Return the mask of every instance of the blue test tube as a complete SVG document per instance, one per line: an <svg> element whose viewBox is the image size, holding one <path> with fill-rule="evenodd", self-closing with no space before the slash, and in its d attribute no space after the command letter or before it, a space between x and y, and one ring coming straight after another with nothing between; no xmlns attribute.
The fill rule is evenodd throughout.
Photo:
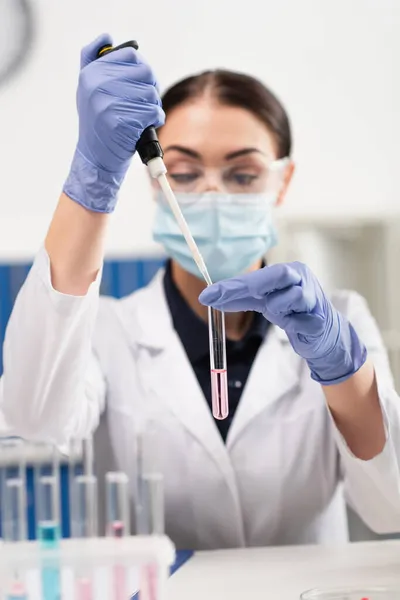
<svg viewBox="0 0 400 600"><path fill-rule="evenodd" d="M60 539L59 495L58 490L59 483L58 476L50 475L42 475L38 477L36 484L37 486L37 537L43 548L49 549L57 547Z"/></svg>
<svg viewBox="0 0 400 600"><path fill-rule="evenodd" d="M42 596L44 600L60 600L61 592L60 566L57 552L60 540L60 507L59 484L59 456L56 447L49 446L50 459L49 463L39 464L36 469L36 479L35 483L36 499L37 537L43 554L41 577L42 585Z"/></svg>

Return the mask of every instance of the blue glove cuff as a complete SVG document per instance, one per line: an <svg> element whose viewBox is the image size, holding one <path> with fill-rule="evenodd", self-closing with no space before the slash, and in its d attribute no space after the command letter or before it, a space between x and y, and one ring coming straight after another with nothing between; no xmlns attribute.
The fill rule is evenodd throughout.
<svg viewBox="0 0 400 600"><path fill-rule="evenodd" d="M118 192L124 178L128 165L121 171L117 173L110 173L102 170L96 167L85 159L83 155L76 149L69 174L63 187L63 191L66 195L79 204L90 211L104 213L110 213L114 211L117 200Z"/></svg>
<svg viewBox="0 0 400 600"><path fill-rule="evenodd" d="M333 350L323 357L316 359L308 359L307 362L311 371L311 378L320 384L325 386L337 384L345 381L357 372L365 364L367 357L367 352L366 348L358 336L350 322L339 314L339 333L337 342Z"/></svg>

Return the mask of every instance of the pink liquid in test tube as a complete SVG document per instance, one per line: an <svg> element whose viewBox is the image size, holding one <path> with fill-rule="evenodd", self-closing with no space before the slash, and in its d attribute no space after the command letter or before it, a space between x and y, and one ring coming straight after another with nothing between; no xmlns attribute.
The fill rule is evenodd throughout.
<svg viewBox="0 0 400 600"><path fill-rule="evenodd" d="M125 534L125 526L123 522L121 521L114 521L111 525L112 532L111 532L113 537L123 537Z"/></svg>
<svg viewBox="0 0 400 600"><path fill-rule="evenodd" d="M97 536L97 479L94 475L85 473L85 474L74 476L74 462L71 471L71 502L73 532L73 537L82 538L92 538ZM83 563L76 568L76 600L94 600L94 592L92 581L94 574L91 565ZM89 471L91 466L84 467Z"/></svg>
<svg viewBox="0 0 400 600"><path fill-rule="evenodd" d="M127 587L126 570L124 566L116 564L113 569L113 576L114 594L115 600L127 600ZM126 532L124 523L121 521L114 521L111 525L111 535L116 538L123 538Z"/></svg>
<svg viewBox="0 0 400 600"><path fill-rule="evenodd" d="M128 596L127 594L127 590L126 571L124 565L115 565L113 570L114 588L114 596L115 600L127 600Z"/></svg>
<svg viewBox="0 0 400 600"><path fill-rule="evenodd" d="M144 565L141 570L139 600L157 600L157 570L155 565L148 564L150 565Z"/></svg>
<svg viewBox="0 0 400 600"><path fill-rule="evenodd" d="M108 472L106 475L106 500L107 536L116 539L115 551L118 556L117 545L121 542L116 542L120 538L124 538L129 532L129 481L127 475L122 472ZM127 576L126 567L123 560L120 563L117 556L112 569L113 581L113 594L115 600L127 600L129 597L127 593Z"/></svg>
<svg viewBox="0 0 400 600"><path fill-rule="evenodd" d="M24 584L18 580L13 583L9 592L7 596L6 595L6 600L27 600L28 596L27 591Z"/></svg>
<svg viewBox="0 0 400 600"><path fill-rule="evenodd" d="M78 580L77 585L77 596L78 600L92 600L93 598L93 594L92 583L90 579L90 578L83 577Z"/></svg>
<svg viewBox="0 0 400 600"><path fill-rule="evenodd" d="M228 415L229 411L228 400L228 396L227 373L226 369L211 369L212 409L213 415L216 419L221 420L225 419Z"/></svg>

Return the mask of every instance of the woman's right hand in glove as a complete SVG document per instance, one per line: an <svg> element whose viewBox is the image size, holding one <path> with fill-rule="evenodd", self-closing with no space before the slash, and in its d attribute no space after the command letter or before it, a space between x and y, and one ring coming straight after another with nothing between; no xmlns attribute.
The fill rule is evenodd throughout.
<svg viewBox="0 0 400 600"><path fill-rule="evenodd" d="M90 211L110 214L115 208L118 192L135 151L137 143L144 129L150 126L160 127L164 122L164 115L155 77L151 69L138 52L131 47L120 49L97 59L99 50L106 45L113 45L110 37L105 33L81 50L81 68L77 93L77 104L79 119L79 138L69 174L63 188L64 194Z"/></svg>

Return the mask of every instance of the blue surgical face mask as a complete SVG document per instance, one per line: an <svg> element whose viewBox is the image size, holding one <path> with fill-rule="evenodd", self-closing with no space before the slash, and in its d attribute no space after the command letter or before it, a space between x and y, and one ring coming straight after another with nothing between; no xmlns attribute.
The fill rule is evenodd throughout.
<svg viewBox="0 0 400 600"><path fill-rule="evenodd" d="M277 198L276 194L235 194L215 193L193 194L176 194L179 205L202 255L213 282L232 277L247 271L256 261L261 259L277 242L277 235L272 219L273 207ZM157 198L157 207L153 230L153 238L163 246L168 256L180 264L182 268L200 278L201 276L183 236L163 195L160 191Z"/></svg>

